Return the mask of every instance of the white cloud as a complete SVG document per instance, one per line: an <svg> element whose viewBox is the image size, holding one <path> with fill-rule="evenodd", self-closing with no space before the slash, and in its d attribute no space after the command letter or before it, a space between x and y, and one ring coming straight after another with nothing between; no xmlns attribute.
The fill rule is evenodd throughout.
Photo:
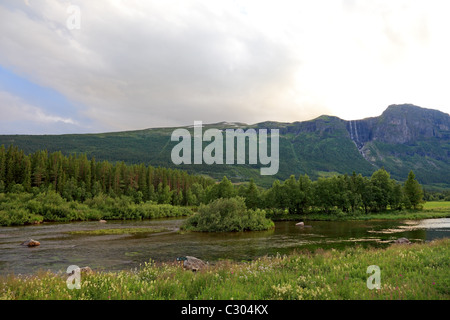
<svg viewBox="0 0 450 320"><path fill-rule="evenodd" d="M350 119L379 115L389 104L406 102L450 112L450 100L446 92L446 74L450 73L448 38L445 30L450 30L450 22L444 16L449 6L447 1L400 0L396 1L256 1L77 1L82 13L81 29L69 31L66 27L68 1L34 1L27 4L9 0L0 5L0 64L21 72L37 83L55 89L77 104L86 106L83 115L112 130L121 130L160 126L191 124L195 119L205 122L236 121L252 123L267 120L289 121L304 120L326 113Z"/></svg>
<svg viewBox="0 0 450 320"><path fill-rule="evenodd" d="M24 101L21 97L15 96L5 91L0 91L0 114L2 115L0 119L0 125L3 134L12 133L21 133L25 132L30 133L39 133L37 132L26 132L32 128L38 130L42 130L58 132L62 129L71 130L76 126L78 130L81 128L78 122L70 118L61 117L56 115L49 114L40 108Z"/></svg>

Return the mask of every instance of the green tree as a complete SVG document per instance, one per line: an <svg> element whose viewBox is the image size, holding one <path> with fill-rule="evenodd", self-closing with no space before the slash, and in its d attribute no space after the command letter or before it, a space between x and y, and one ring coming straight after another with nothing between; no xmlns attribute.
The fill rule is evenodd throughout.
<svg viewBox="0 0 450 320"><path fill-rule="evenodd" d="M248 186L245 190L245 201L247 208L251 209L255 209L259 206L260 200L259 196L260 196L258 188L252 179L251 178Z"/></svg>
<svg viewBox="0 0 450 320"><path fill-rule="evenodd" d="M158 197L158 203L161 204L170 204L172 199L172 191L171 191L169 186L167 185L163 186L163 184L161 181L158 185L157 191Z"/></svg>
<svg viewBox="0 0 450 320"><path fill-rule="evenodd" d="M197 205L199 204L198 200L196 196L191 190L192 189L187 189L186 193L185 202L187 206Z"/></svg>
<svg viewBox="0 0 450 320"><path fill-rule="evenodd" d="M285 199L280 181L278 179L273 182L272 186L267 193L266 200L266 207L269 208L285 209Z"/></svg>
<svg viewBox="0 0 450 320"><path fill-rule="evenodd" d="M375 211L381 211L386 210L389 203L392 191L392 184L390 180L390 174L383 168L378 170L373 173L370 180L372 185L372 190L373 204Z"/></svg>
<svg viewBox="0 0 450 320"><path fill-rule="evenodd" d="M218 185L218 192L217 197L220 198L230 198L234 196L235 194L234 186L233 185L229 179L228 180L226 176L224 176L222 180Z"/></svg>
<svg viewBox="0 0 450 320"><path fill-rule="evenodd" d="M0 148L0 181L4 181L5 177L6 159L6 153L4 145L1 145Z"/></svg>
<svg viewBox="0 0 450 320"><path fill-rule="evenodd" d="M298 186L299 190L298 197L298 208L301 214L307 211L312 204L312 182L307 174L304 175L300 175L298 181Z"/></svg>
<svg viewBox="0 0 450 320"><path fill-rule="evenodd" d="M408 177L404 184L403 191L404 189L404 203L406 208L411 208L418 209L420 204L423 203L423 191L421 186L417 180L415 179L415 175L412 170L408 173Z"/></svg>
<svg viewBox="0 0 450 320"><path fill-rule="evenodd" d="M392 181L392 192L389 205L390 205L391 209L397 210L401 210L402 206L403 198L404 198L402 185L393 180Z"/></svg>
<svg viewBox="0 0 450 320"><path fill-rule="evenodd" d="M179 206L182 205L183 201L183 194L181 190L177 192L175 189L173 192L173 197L172 201L173 205Z"/></svg>
<svg viewBox="0 0 450 320"><path fill-rule="evenodd" d="M283 184L282 189L286 199L286 204L287 208L289 211L289 213L295 213L299 212L299 208L300 202L299 204L300 196L300 191L298 183L294 175L291 175L289 179L286 180Z"/></svg>
<svg viewBox="0 0 450 320"><path fill-rule="evenodd" d="M314 205L324 211L328 213L334 207L335 203L334 198L333 200L335 189L334 191L332 187L331 180L320 176L318 180L314 181L313 186L313 191Z"/></svg>

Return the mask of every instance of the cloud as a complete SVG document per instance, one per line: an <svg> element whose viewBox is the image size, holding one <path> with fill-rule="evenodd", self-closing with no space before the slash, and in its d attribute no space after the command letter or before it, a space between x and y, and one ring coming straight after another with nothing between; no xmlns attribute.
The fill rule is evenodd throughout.
<svg viewBox="0 0 450 320"><path fill-rule="evenodd" d="M42 86L54 89L81 108L80 115L109 130L125 130L161 126L191 125L195 119L205 122L236 121L251 123L267 120L289 121L306 120L325 113L351 119L379 115L388 104L409 102L450 112L450 103L441 82L450 69L447 57L450 52L442 43L450 26L443 13L448 5L445 1L392 1L234 1L83 1L43 1L21 2L6 0L0 6L0 65L19 73ZM67 8L70 4L79 5L81 12L81 30L67 30Z"/></svg>
<svg viewBox="0 0 450 320"><path fill-rule="evenodd" d="M3 134L16 134L25 132L33 134L34 133L41 133L44 129L48 133L59 133L76 132L83 128L78 122L70 118L61 117L53 114L49 114L40 108L29 104L21 98L4 91L0 91L0 113L2 116L0 119L0 125Z"/></svg>

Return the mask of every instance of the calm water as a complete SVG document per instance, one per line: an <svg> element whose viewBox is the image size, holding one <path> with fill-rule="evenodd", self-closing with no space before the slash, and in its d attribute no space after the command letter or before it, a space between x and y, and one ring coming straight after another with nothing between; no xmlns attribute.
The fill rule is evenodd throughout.
<svg viewBox="0 0 450 320"><path fill-rule="evenodd" d="M173 261L177 256L192 255L211 262L222 259L247 260L266 255L286 254L295 250L321 248L340 248L357 244L364 246L387 246L399 237L406 237L413 242L421 242L450 236L450 218L438 219L390 221L353 221L337 222L315 221L307 222L311 227L300 228L295 226L295 222L276 222L274 230L258 232L228 233L177 233L183 219L171 219L144 221L120 221L103 224L96 222L79 222L63 224L48 224L20 227L0 227L0 274L19 273L23 274L40 270L65 271L69 265L89 266L95 270L104 270L108 271L134 268L151 259L158 261ZM145 226L165 227L172 231L157 234L119 235L70 235L70 231L106 228L139 227ZM42 246L31 248L19 245L24 241L30 238L40 241Z"/></svg>

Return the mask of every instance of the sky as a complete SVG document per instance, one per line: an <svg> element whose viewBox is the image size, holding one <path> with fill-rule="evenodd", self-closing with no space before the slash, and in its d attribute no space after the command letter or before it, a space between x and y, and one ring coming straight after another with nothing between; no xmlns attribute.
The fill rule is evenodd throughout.
<svg viewBox="0 0 450 320"><path fill-rule="evenodd" d="M54 0L0 0L0 134L50 134L107 132L192 125L194 121L213 123L224 121L252 124L268 120L286 122L309 120L324 114L337 116L347 121L380 115L391 104L409 103L450 113L450 18L450 0L304 0L285 1L219 0L188 1L158 0L63 1Z"/></svg>

